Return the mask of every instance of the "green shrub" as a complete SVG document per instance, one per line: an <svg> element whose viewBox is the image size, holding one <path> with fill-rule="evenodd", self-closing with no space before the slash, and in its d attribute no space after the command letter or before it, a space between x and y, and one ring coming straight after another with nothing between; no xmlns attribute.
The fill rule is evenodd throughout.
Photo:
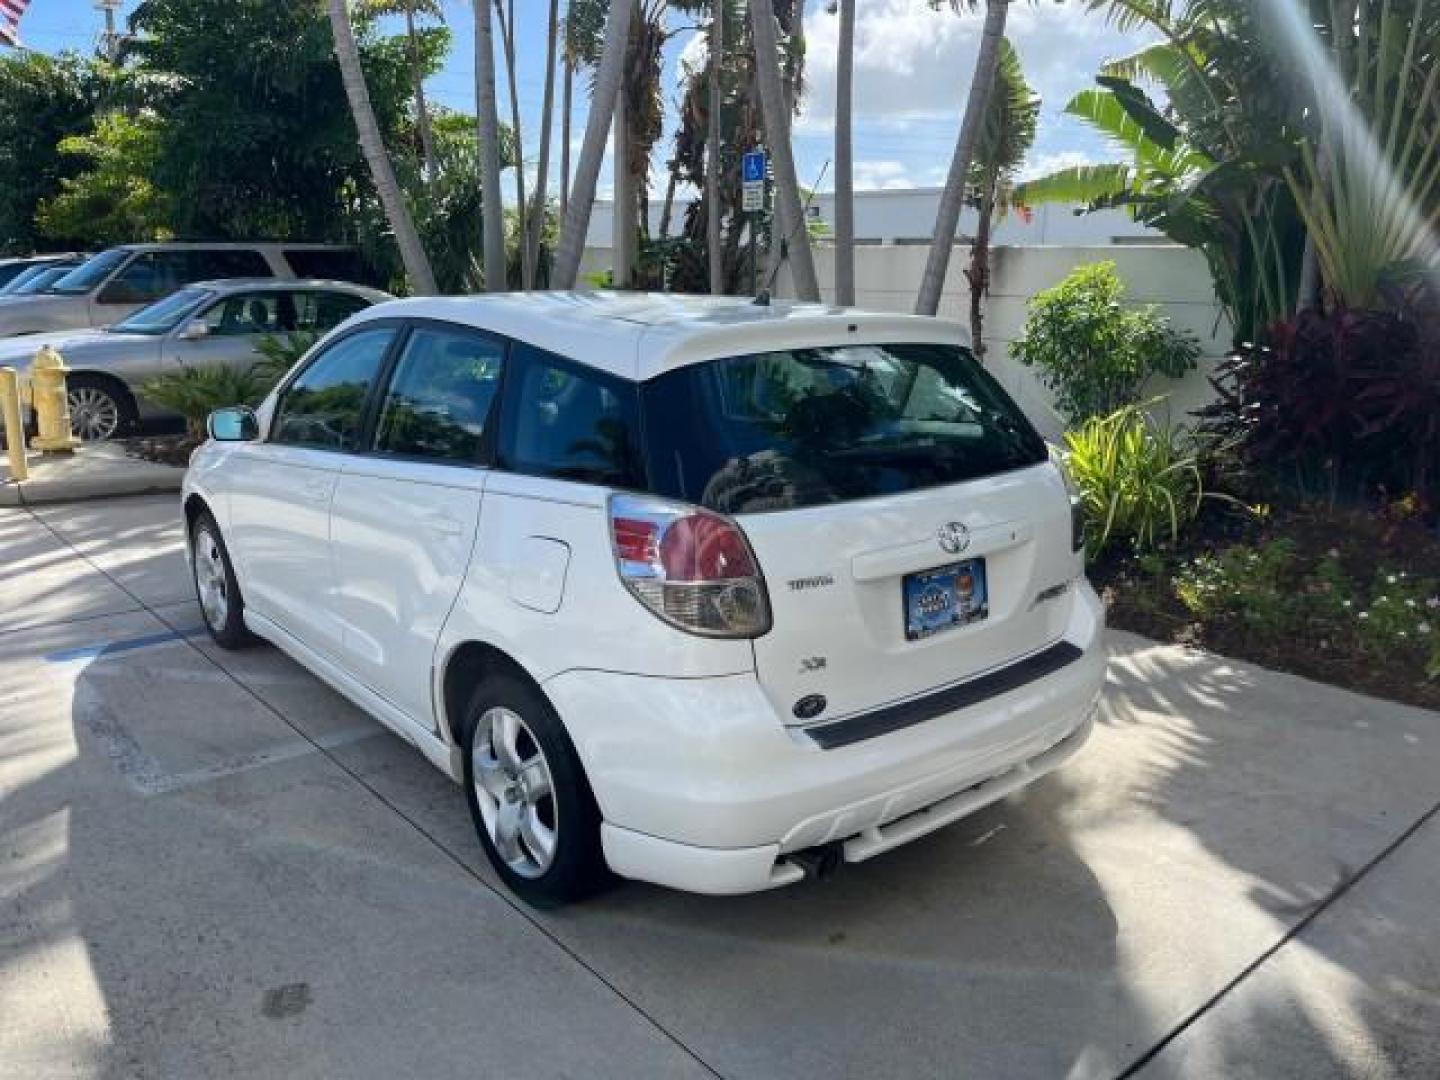
<svg viewBox="0 0 1440 1080"><path fill-rule="evenodd" d="M1025 365L1037 368L1044 383L1056 396L1058 406L1072 424L1108 414L1138 401L1146 382L1153 373L1176 378L1195 368L1200 349L1195 337L1175 331L1153 306L1126 308L1123 304L1125 288L1112 261L1081 266L1057 285L1034 296L1029 303L1027 320L1020 337L1011 344L1011 354Z"/></svg>
<svg viewBox="0 0 1440 1080"><path fill-rule="evenodd" d="M264 398L274 382L252 368L239 368L221 365L210 367L185 367L150 380L141 387L141 393L156 405L183 416L192 435L203 435L208 414L219 408L238 405L257 406Z"/></svg>
<svg viewBox="0 0 1440 1080"><path fill-rule="evenodd" d="M1176 595L1191 614L1205 621L1231 616L1238 618L1254 630L1268 636L1293 632L1306 624L1310 593L1298 587L1299 570L1294 542L1281 538L1258 547L1235 545L1214 554L1202 554L1181 567L1173 579Z"/></svg>
<svg viewBox="0 0 1440 1080"><path fill-rule="evenodd" d="M1150 552L1165 542L1174 543L1197 514L1204 492L1195 444L1186 430L1156 421L1138 406L1130 405L1104 417L1091 418L1065 436L1067 466L1082 495L1087 555L1095 559L1115 542L1129 542L1138 553Z"/></svg>

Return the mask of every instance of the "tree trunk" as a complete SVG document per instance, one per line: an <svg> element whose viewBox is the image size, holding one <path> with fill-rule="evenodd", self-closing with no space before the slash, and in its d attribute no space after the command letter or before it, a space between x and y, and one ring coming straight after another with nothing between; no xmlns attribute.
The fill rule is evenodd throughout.
<svg viewBox="0 0 1440 1080"><path fill-rule="evenodd" d="M634 180L629 168L629 102L625 82L623 78L615 103L612 153L613 171L613 191L612 214L613 219L612 284L616 289L629 289L632 284L632 271L635 260L636 233L635 220L636 194ZM614 0L623 4L630 0Z"/></svg>
<svg viewBox="0 0 1440 1080"><path fill-rule="evenodd" d="M855 0L839 0L839 35L838 39L835 150L835 304L852 307L855 303L854 258L854 217L852 139L852 115Z"/></svg>
<svg viewBox="0 0 1440 1080"><path fill-rule="evenodd" d="M668 181L659 224L659 237L662 241L668 239L673 209L674 197L677 185L678 175L676 168L672 166L669 171Z"/></svg>
<svg viewBox="0 0 1440 1080"><path fill-rule="evenodd" d="M986 16L972 84L954 154L941 200L931 246L915 306L915 314L933 316L937 313L965 194L966 185L980 128L996 81L1000 42L1004 34L1009 0L987 0Z"/></svg>
<svg viewBox="0 0 1440 1080"><path fill-rule="evenodd" d="M483 228L483 251L486 291L505 292L508 287L503 208L500 186L501 152L495 86L494 48L490 0L474 0L475 22L475 73L477 92L477 113L478 143L482 188Z"/></svg>
<svg viewBox="0 0 1440 1080"><path fill-rule="evenodd" d="M992 173L985 178L986 189L982 198L975 240L972 247L970 264L965 273L970 285L970 308L971 346L975 357L984 363L985 349L983 338L984 302L989 291L990 279L990 241L995 203L997 177Z"/></svg>
<svg viewBox="0 0 1440 1080"><path fill-rule="evenodd" d="M709 36L710 66L709 77L705 188L706 210L706 233L709 285L712 296L724 293L724 267L722 245L722 208L720 195L721 173L721 67L724 54L724 14L725 0L712 0L712 17Z"/></svg>
<svg viewBox="0 0 1440 1080"><path fill-rule="evenodd" d="M531 211L527 220L526 242L528 254L527 279L523 285L527 290L535 288L535 276L538 271L539 252L546 214L550 144L551 140L559 13L559 0L550 0L545 83L543 99L540 144L536 183Z"/></svg>
<svg viewBox="0 0 1440 1080"><path fill-rule="evenodd" d="M577 279L609 128L613 119L627 52L632 5L626 2L612 3L607 18L602 54L596 77L582 146L556 257L555 284L559 289L573 289Z"/></svg>
<svg viewBox="0 0 1440 1080"><path fill-rule="evenodd" d="M513 0L496 0L496 10L499 17L506 68L513 136L516 149L515 173L517 241L520 249L522 289L528 289L533 279L533 269L529 263L526 192L523 159L523 140L517 86L514 16Z"/></svg>
<svg viewBox="0 0 1440 1080"><path fill-rule="evenodd" d="M776 216L782 227L790 229L790 237L781 232L781 243L787 242L797 296L804 301L819 301L819 293L808 233L804 225L798 182L789 137L789 119L780 70L775 18L769 0L752 0L749 6L755 53L756 72L762 113L774 168L776 193Z"/></svg>
<svg viewBox="0 0 1440 1080"><path fill-rule="evenodd" d="M568 210L571 178L570 158L573 69L567 56L564 64L561 127L561 176L560 199L560 216L562 223Z"/></svg>
<svg viewBox="0 0 1440 1080"><path fill-rule="evenodd" d="M430 114L424 88L424 73L414 19L414 8L407 3L405 10L406 29L409 48L412 79L416 106L416 119L421 148L424 172L427 183L433 183L438 173L437 157Z"/></svg>
<svg viewBox="0 0 1440 1080"><path fill-rule="evenodd" d="M328 0L328 8L334 42L334 49L341 72L343 85L356 126L360 144L385 214L396 239L411 289L418 295L433 295L438 291L431 266L420 240L414 221L399 185L372 106L345 0Z"/></svg>

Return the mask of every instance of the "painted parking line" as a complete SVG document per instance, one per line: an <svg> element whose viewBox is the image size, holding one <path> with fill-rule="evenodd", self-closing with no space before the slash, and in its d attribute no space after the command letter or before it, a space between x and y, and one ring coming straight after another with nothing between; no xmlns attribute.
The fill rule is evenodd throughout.
<svg viewBox="0 0 1440 1080"><path fill-rule="evenodd" d="M63 663L89 659L136 650L163 644L204 633L203 628L196 627L185 630L172 630L133 638L117 640L56 651L45 655L43 659L51 663Z"/></svg>

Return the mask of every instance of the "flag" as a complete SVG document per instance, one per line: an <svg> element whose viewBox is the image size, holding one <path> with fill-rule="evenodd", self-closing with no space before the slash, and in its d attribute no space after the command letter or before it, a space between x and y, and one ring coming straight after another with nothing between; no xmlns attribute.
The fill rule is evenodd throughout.
<svg viewBox="0 0 1440 1080"><path fill-rule="evenodd" d="M19 45L19 22L30 4L30 0L0 0L0 42L15 47Z"/></svg>

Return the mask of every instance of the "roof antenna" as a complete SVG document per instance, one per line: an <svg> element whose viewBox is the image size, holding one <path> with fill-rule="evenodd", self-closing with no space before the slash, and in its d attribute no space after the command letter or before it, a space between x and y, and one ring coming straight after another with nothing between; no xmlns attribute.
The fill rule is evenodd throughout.
<svg viewBox="0 0 1440 1080"><path fill-rule="evenodd" d="M766 307L770 306L773 286L780 270L788 257L789 244L800 228L806 228L809 209L818 191L819 187L830 164L828 157L817 175L815 183L810 189L802 209L799 221L792 227L791 231L779 239L779 256L763 288L759 290L752 303L756 306Z"/></svg>

